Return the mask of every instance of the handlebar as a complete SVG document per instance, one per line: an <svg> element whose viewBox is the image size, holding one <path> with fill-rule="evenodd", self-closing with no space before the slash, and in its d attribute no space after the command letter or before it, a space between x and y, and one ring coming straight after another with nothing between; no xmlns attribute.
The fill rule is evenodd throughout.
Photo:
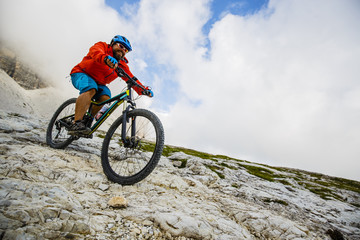
<svg viewBox="0 0 360 240"><path fill-rule="evenodd" d="M142 89L142 94L147 95L149 95L149 90L144 87L136 82L137 78L134 76L132 79L122 68L118 67L114 70L116 71L118 76L123 78L123 77L127 78L126 84L127 83L129 89L133 87L134 86L138 87Z"/></svg>

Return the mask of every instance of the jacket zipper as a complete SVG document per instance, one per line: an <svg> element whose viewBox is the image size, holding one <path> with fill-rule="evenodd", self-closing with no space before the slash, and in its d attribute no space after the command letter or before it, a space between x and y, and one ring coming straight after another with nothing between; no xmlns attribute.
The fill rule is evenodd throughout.
<svg viewBox="0 0 360 240"><path fill-rule="evenodd" d="M111 73L104 77L107 78L113 74L114 73L114 69Z"/></svg>

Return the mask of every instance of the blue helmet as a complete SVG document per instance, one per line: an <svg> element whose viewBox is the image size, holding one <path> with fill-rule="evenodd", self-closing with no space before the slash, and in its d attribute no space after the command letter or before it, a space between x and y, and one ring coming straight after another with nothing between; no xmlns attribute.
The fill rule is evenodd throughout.
<svg viewBox="0 0 360 240"><path fill-rule="evenodd" d="M120 43L127 48L129 52L132 51L132 48L129 40L125 37L120 35L117 35L112 39L111 44L118 42Z"/></svg>

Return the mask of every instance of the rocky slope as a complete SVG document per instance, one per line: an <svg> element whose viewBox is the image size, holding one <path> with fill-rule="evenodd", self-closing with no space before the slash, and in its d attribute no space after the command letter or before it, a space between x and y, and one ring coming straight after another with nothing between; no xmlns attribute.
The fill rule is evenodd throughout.
<svg viewBox="0 0 360 240"><path fill-rule="evenodd" d="M11 49L6 47L0 42L0 68L2 69L11 77L21 86L25 89L37 89L46 87L49 85L40 76L40 75L36 73L29 67L25 64L23 62Z"/></svg>
<svg viewBox="0 0 360 240"><path fill-rule="evenodd" d="M2 72L0 78L7 78L0 84L12 89L12 95L19 96L0 108L0 239L220 239L360 239L360 186L359 182L291 169L271 167L218 155L213 155L167 145L158 166L152 174L143 181L133 186L122 186L108 181L102 171L100 156L102 134L96 135L92 140L80 139L64 150L51 149L45 143L45 135L47 120L36 116L36 103L32 102L26 91L19 88ZM126 199L127 203L123 208L113 208L108 201L116 196ZM1 85L2 95L12 98ZM20 106L23 99L27 100L27 105Z"/></svg>

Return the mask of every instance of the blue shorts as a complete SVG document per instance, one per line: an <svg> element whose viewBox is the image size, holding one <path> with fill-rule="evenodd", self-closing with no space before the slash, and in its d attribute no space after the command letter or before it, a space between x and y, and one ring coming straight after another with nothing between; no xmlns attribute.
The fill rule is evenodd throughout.
<svg viewBox="0 0 360 240"><path fill-rule="evenodd" d="M111 92L109 88L107 86L96 83L95 80L88 75L84 73L73 73L72 75L71 73L71 78L73 86L80 91L80 95L81 94L88 91L92 89L96 89L96 93L93 98L96 100L98 100L100 96L105 95L111 97Z"/></svg>

